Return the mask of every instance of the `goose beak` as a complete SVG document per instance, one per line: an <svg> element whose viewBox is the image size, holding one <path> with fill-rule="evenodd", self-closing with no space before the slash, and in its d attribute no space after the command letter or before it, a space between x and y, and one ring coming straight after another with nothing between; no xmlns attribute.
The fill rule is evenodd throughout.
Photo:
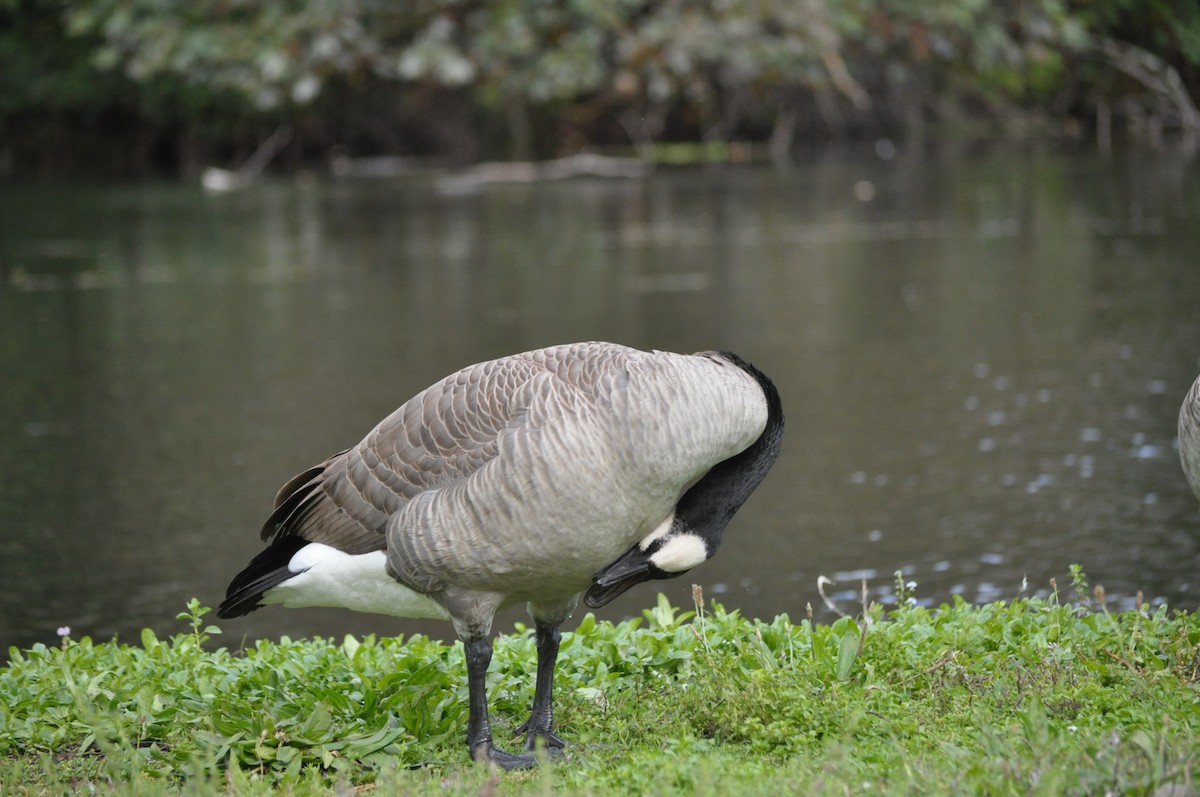
<svg viewBox="0 0 1200 797"><path fill-rule="evenodd" d="M584 603L591 608L602 607L635 585L653 579L648 559L635 548L598 572L593 577L593 585L584 595Z"/></svg>
<svg viewBox="0 0 1200 797"><path fill-rule="evenodd" d="M590 608L600 608L613 600L638 583L650 580L648 573L604 587L595 585L588 590L584 597L585 604Z"/></svg>

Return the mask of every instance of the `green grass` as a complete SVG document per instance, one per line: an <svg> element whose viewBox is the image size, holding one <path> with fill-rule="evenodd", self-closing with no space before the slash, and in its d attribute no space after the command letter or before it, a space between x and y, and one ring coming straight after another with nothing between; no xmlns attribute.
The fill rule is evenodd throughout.
<svg viewBox="0 0 1200 797"><path fill-rule="evenodd" d="M16 652L0 674L0 794L17 795L87 790L105 794L427 794L680 794L1152 794L1164 786L1200 783L1200 618L1161 608L1112 614L1059 601L1056 595L978 606L958 602L931 610L909 604L887 614L878 606L829 624L751 621L712 605L681 613L662 599L642 620L610 625L585 616L576 631L564 634L555 692L559 731L574 742L565 757L531 772L504 774L468 762L465 745L466 693L462 649L425 638L263 641L239 653L215 649L198 602L181 616L188 630L164 641L145 631L139 646L81 640ZM498 742L528 715L536 653L531 632L500 638L488 683Z"/></svg>

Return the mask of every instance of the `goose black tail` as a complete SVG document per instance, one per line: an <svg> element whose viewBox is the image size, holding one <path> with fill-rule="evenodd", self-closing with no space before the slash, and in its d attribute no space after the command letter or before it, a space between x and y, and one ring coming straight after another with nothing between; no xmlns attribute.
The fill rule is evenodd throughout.
<svg viewBox="0 0 1200 797"><path fill-rule="evenodd" d="M310 542L294 535L280 535L264 550L255 557L232 581L227 589L225 600L220 605L217 611L218 617L226 619L245 615L262 606L260 602L264 592L296 575L288 567L291 557Z"/></svg>

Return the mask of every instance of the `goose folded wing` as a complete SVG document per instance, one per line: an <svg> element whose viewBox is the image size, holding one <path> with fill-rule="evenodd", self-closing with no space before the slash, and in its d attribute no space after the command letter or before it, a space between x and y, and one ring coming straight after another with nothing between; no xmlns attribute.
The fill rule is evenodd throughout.
<svg viewBox="0 0 1200 797"><path fill-rule="evenodd" d="M441 490L468 476L498 455L500 437L523 410L521 403L540 368L532 363L507 359L465 368L419 393L378 424L359 444L294 477L278 492L275 509L260 531L264 540L295 536L311 542L320 542L353 554L385 549L387 520L421 492Z"/></svg>

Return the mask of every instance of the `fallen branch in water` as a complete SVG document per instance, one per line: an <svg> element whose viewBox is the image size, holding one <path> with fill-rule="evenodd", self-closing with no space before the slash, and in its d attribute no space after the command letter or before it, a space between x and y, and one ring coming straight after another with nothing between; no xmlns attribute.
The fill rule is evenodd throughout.
<svg viewBox="0 0 1200 797"><path fill-rule="evenodd" d="M492 183L525 183L585 176L613 178L639 178L647 176L652 169L652 165L638 158L623 158L586 154L572 156L541 162L526 161L482 163L439 181L439 187L450 190L462 190Z"/></svg>
<svg viewBox="0 0 1200 797"><path fill-rule="evenodd" d="M281 125L267 138L241 167L235 170L229 170L212 167L205 169L201 176L201 184L207 190L213 192L225 192L244 188L256 181L270 161L281 151L291 139L293 129L288 125Z"/></svg>

